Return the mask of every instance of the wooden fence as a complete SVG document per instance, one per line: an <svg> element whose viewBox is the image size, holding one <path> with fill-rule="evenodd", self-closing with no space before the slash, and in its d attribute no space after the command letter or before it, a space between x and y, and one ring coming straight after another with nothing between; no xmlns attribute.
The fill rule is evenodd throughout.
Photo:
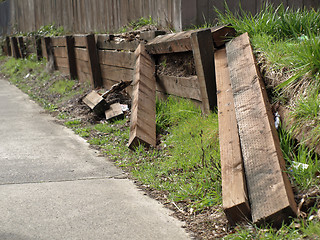
<svg viewBox="0 0 320 240"><path fill-rule="evenodd" d="M174 27L177 31L192 25L199 25L205 22L211 22L215 20L216 16L214 9L215 7L222 11L225 11L224 1L220 0L163 0L159 1L149 0L52 0L7 0L0 4L0 34L9 34L11 30L9 26L13 26L13 31L26 32L37 30L42 26L54 23L59 26L63 26L67 31L75 33L109 32L116 31L131 21L137 20L141 17L151 17L163 25L169 25ZM262 0L226 0L229 7L233 12L238 11L240 2L243 9L254 13L258 12L264 1ZM316 0L269 0L269 2L276 5L283 3L285 7L289 6L295 8L308 7L319 8L320 2Z"/></svg>

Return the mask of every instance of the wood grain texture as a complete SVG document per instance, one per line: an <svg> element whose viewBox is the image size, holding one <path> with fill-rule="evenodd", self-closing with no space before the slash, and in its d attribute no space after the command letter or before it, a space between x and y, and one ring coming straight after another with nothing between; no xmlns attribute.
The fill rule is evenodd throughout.
<svg viewBox="0 0 320 240"><path fill-rule="evenodd" d="M182 52L191 51L192 49L190 38L192 34L204 30L191 30L189 31L183 32L164 35L159 36L149 42L146 46L147 52L150 54L164 54ZM226 41L228 41L231 37L235 35L235 30L228 26L219 26L217 27L209 28L212 34L213 42L215 47L220 47L224 45Z"/></svg>
<svg viewBox="0 0 320 240"><path fill-rule="evenodd" d="M11 37L10 40L12 54L11 54L14 58L18 59L16 58L21 58L20 50L19 49L18 42L16 37Z"/></svg>
<svg viewBox="0 0 320 240"><path fill-rule="evenodd" d="M192 33L191 38L193 53L198 80L201 94L202 104L202 110L204 114L208 114L212 111L214 111L217 106L216 83L215 77L214 56L214 49L212 35L210 29L199 31Z"/></svg>
<svg viewBox="0 0 320 240"><path fill-rule="evenodd" d="M155 64L151 56L146 53L145 49L145 45L141 43L135 52L136 58L136 63L134 76L133 91L132 95L133 95L130 123L130 127L129 148L133 149L140 144L155 146L156 144L156 107L155 103L156 97L156 82L154 74L155 72Z"/></svg>
<svg viewBox="0 0 320 240"><path fill-rule="evenodd" d="M216 76L218 95L217 94L218 102L218 112L219 130L220 150L222 183L222 191L223 207L230 224L234 225L238 222L251 219L251 215L248 197L241 150L234 104L229 71L228 66L228 62L225 48L224 48L215 52L215 62Z"/></svg>
<svg viewBox="0 0 320 240"><path fill-rule="evenodd" d="M162 75L157 75L156 80L156 90L163 93L180 97L196 100L201 101L201 96L198 79L197 76L185 77L178 77Z"/></svg>
<svg viewBox="0 0 320 240"><path fill-rule="evenodd" d="M97 45L98 49L105 50L116 50L135 51L139 44L139 42L138 40L128 41L123 41L119 42L115 41L109 39L109 34L100 34L96 36L97 40Z"/></svg>
<svg viewBox="0 0 320 240"><path fill-rule="evenodd" d="M285 163L282 154L278 137L274 125L273 115L270 106L264 85L257 70L249 38L247 32L227 44L227 49L228 63L235 105L236 116L237 120L246 176L249 198L251 206L253 223L272 222L276 224L280 224L296 213L296 205L290 183L285 171Z"/></svg>
<svg viewBox="0 0 320 240"><path fill-rule="evenodd" d="M106 65L119 67L123 68L134 69L135 58L134 53L128 52L109 51L103 50L99 50L98 52L99 56L99 60L100 64Z"/></svg>

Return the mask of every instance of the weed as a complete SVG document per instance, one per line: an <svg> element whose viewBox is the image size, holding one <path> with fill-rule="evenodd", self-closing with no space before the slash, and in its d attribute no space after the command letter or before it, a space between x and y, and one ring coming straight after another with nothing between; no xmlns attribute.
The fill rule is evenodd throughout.
<svg viewBox="0 0 320 240"><path fill-rule="evenodd" d="M60 95L70 92L75 84L75 81L71 80L63 79L61 79L57 81L49 88L49 92L53 93L62 94Z"/></svg>
<svg viewBox="0 0 320 240"><path fill-rule="evenodd" d="M68 127L76 127L80 125L81 125L81 120L75 119L77 120L72 120L65 122L65 125Z"/></svg>
<svg viewBox="0 0 320 240"><path fill-rule="evenodd" d="M136 21L129 23L129 27L130 27L134 30L136 30L144 26L151 25L157 25L156 21L153 20L151 16L149 16L149 18L142 17L140 18Z"/></svg>
<svg viewBox="0 0 320 240"><path fill-rule="evenodd" d="M315 177L320 170L320 161L318 161L318 156L313 152L308 149L305 145L301 144L297 144L293 139L292 135L288 132L281 128L278 130L281 146L282 151L287 164L288 174L292 180L294 185L299 189L302 190L308 189L319 184L319 178Z"/></svg>

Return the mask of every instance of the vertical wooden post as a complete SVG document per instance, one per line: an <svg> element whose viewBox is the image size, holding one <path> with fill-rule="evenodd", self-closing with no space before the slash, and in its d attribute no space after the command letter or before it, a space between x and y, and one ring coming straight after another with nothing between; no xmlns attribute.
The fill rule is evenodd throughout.
<svg viewBox="0 0 320 240"><path fill-rule="evenodd" d="M202 110L204 114L208 114L216 108L217 104L216 85L215 75L214 58L214 45L211 30L207 29L202 31L195 32L191 34L191 41L196 70L198 78L201 93L202 97Z"/></svg>
<svg viewBox="0 0 320 240"><path fill-rule="evenodd" d="M39 62L41 60L43 56L42 54L41 39L37 34L35 37L35 43L37 58Z"/></svg>
<svg viewBox="0 0 320 240"><path fill-rule="evenodd" d="M17 40L18 38L19 49L19 53L20 51L21 58L25 58L26 56L26 47L23 40L23 37L18 37Z"/></svg>
<svg viewBox="0 0 320 240"><path fill-rule="evenodd" d="M74 40L73 36L66 36L66 45L68 56L69 70L69 74L71 79L76 79L78 77L77 74L76 62L75 55L74 44Z"/></svg>
<svg viewBox="0 0 320 240"><path fill-rule="evenodd" d="M19 50L17 39L16 37L11 37L10 40L11 44L12 56L15 58L21 58L21 56Z"/></svg>
<svg viewBox="0 0 320 240"><path fill-rule="evenodd" d="M7 54L8 56L12 56L11 48L10 39L9 37L6 37L6 38L5 42L6 40Z"/></svg>
<svg viewBox="0 0 320 240"><path fill-rule="evenodd" d="M101 72L98 55L94 34L91 34L86 36L86 47L88 52L89 60L89 65L90 65L93 82L94 88L97 88L102 86L103 85L102 81Z"/></svg>
<svg viewBox="0 0 320 240"><path fill-rule="evenodd" d="M44 39L45 45L45 49L46 51L48 64L47 65L49 71L54 71L55 69L55 62L54 57L53 48L51 44L51 38L49 37L45 37Z"/></svg>

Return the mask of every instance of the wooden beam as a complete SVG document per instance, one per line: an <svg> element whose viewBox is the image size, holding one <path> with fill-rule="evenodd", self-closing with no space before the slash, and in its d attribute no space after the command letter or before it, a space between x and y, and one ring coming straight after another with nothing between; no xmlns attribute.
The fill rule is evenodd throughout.
<svg viewBox="0 0 320 240"><path fill-rule="evenodd" d="M124 112L122 110L121 104L119 103L113 103L115 104L111 104L109 109L105 111L106 120L110 120L122 118L124 117Z"/></svg>
<svg viewBox="0 0 320 240"><path fill-rule="evenodd" d="M86 35L86 47L88 51L89 63L89 65L91 69L91 71L93 83L92 83L94 88L102 87L103 83L102 84L101 71L99 61L99 59L94 34L89 34L91 35Z"/></svg>
<svg viewBox="0 0 320 240"><path fill-rule="evenodd" d="M17 38L19 47L19 51L20 51L21 58L25 58L26 56L26 48L23 37L21 37L21 36Z"/></svg>
<svg viewBox="0 0 320 240"><path fill-rule="evenodd" d="M172 95L189 99L192 99L200 101L202 100L197 76L185 77L178 77L162 75L157 75L156 80L156 90L160 92Z"/></svg>
<svg viewBox="0 0 320 240"><path fill-rule="evenodd" d="M289 216L295 215L297 209L291 185L286 173L285 164L280 147L280 144L274 124L273 116L264 85L257 69L248 34L246 33L227 43L227 51L228 63L235 105L236 116L237 120L245 170L248 191L252 214L253 223L272 222L277 225L284 221L288 220Z"/></svg>
<svg viewBox="0 0 320 240"><path fill-rule="evenodd" d="M36 52L38 61L39 61L41 60L43 56L42 54L41 39L39 36L35 36Z"/></svg>
<svg viewBox="0 0 320 240"><path fill-rule="evenodd" d="M133 97L131 113L130 129L129 146L132 149L136 147L140 144L144 144L148 146L156 146L156 90L155 69L155 65L154 60L150 57L145 50L145 44L141 43L135 52L136 58L136 62L133 86Z"/></svg>
<svg viewBox="0 0 320 240"><path fill-rule="evenodd" d="M204 114L208 114L216 108L217 104L216 85L214 63L214 47L211 32L208 28L207 30L198 31L191 34L191 41L196 70L198 78L201 95L202 101L202 110Z"/></svg>
<svg viewBox="0 0 320 240"><path fill-rule="evenodd" d="M98 49L107 50L117 50L134 51L136 50L140 42L138 40L128 41L123 41L119 42L112 40L112 35L106 34L100 34L96 36L97 40L97 47Z"/></svg>
<svg viewBox="0 0 320 240"><path fill-rule="evenodd" d="M68 61L69 73L71 79L75 79L78 77L76 63L75 53L74 38L71 36L66 36L66 45L68 57Z"/></svg>
<svg viewBox="0 0 320 240"><path fill-rule="evenodd" d="M10 39L9 37L6 37L5 42L6 40L7 54L8 56L12 56L12 52L11 48Z"/></svg>
<svg viewBox="0 0 320 240"><path fill-rule="evenodd" d="M218 112L219 130L220 150L222 183L222 191L223 207L230 224L233 225L244 220L250 220L251 218L250 208L248 198L241 150L233 97L227 59L226 49L224 48L215 52L215 61L216 77L218 93L217 95L218 101Z"/></svg>
<svg viewBox="0 0 320 240"><path fill-rule="evenodd" d="M179 33L169 34L157 37L151 41L146 45L147 52L150 54L164 54L182 52L191 51L192 49L190 38L193 33L203 30L190 30L192 31L181 32ZM213 43L216 48L223 46L231 37L235 35L235 30L229 26L220 26L218 27L210 28L213 40Z"/></svg>
<svg viewBox="0 0 320 240"><path fill-rule="evenodd" d="M91 109L98 115L103 115L108 108L109 110L109 106L103 97L93 90L89 94L84 97L82 101Z"/></svg>
<svg viewBox="0 0 320 240"><path fill-rule="evenodd" d="M12 54L11 54L14 58L18 59L16 58L21 58L21 55L19 50L17 38L15 37L11 37L10 39Z"/></svg>
<svg viewBox="0 0 320 240"><path fill-rule="evenodd" d="M45 37L44 40L46 54L48 63L47 66L51 72L52 71L55 70L55 59L52 45L51 44L51 38L49 37Z"/></svg>

